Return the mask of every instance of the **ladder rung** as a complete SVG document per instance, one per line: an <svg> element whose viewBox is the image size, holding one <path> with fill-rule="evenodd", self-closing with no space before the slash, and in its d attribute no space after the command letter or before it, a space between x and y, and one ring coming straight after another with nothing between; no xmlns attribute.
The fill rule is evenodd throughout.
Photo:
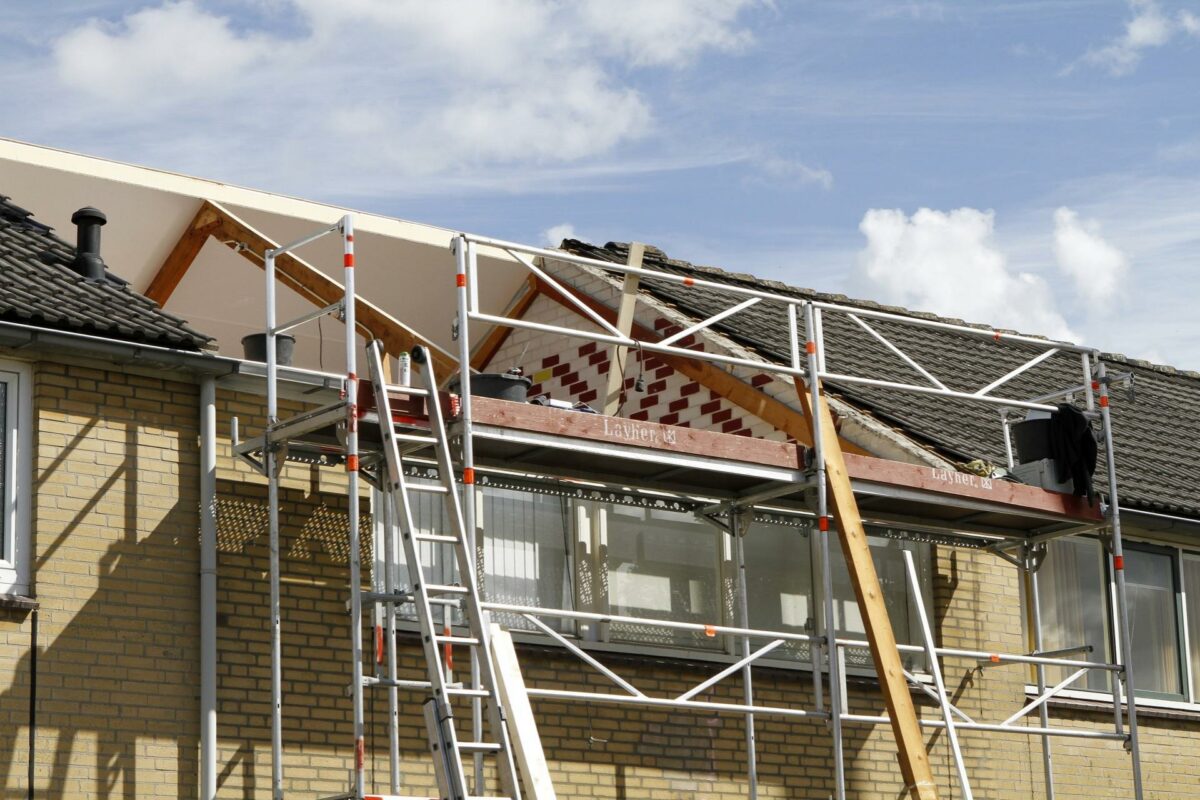
<svg viewBox="0 0 1200 800"><path fill-rule="evenodd" d="M413 534L413 539L417 541L456 544L460 541L456 536L433 534Z"/></svg>
<svg viewBox="0 0 1200 800"><path fill-rule="evenodd" d="M427 594L457 594L464 595L469 594L469 588L458 585L425 584L424 588Z"/></svg>
<svg viewBox="0 0 1200 800"><path fill-rule="evenodd" d="M410 492L419 492L439 494L444 494L448 491L445 486L433 484L409 484L407 487Z"/></svg>
<svg viewBox="0 0 1200 800"><path fill-rule="evenodd" d="M475 689L459 686L447 686L446 691L447 695L458 697L475 697L489 699L493 696L490 691L485 689Z"/></svg>
<svg viewBox="0 0 1200 800"><path fill-rule="evenodd" d="M397 441L406 442L426 444L437 444L439 440L433 436L417 434L413 434L394 432L393 435Z"/></svg>
<svg viewBox="0 0 1200 800"><path fill-rule="evenodd" d="M476 646L480 644L480 640L474 637L470 637L451 635L435 635L434 640L441 644Z"/></svg>
<svg viewBox="0 0 1200 800"><path fill-rule="evenodd" d="M463 741L458 743L459 750L473 752L498 752L502 750L501 744L489 742L479 742Z"/></svg>

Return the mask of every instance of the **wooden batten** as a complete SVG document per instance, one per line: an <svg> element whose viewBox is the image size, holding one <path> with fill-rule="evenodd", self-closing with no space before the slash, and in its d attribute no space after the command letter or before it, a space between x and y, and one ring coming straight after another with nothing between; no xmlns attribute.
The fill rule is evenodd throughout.
<svg viewBox="0 0 1200 800"><path fill-rule="evenodd" d="M829 435L834 429L834 421L823 393L819 395L820 409L812 409L810 396L804 384L797 379L796 390L810 420L814 411L819 414L829 499L837 521L838 537L865 629L866 636L897 747L900 769L912 800L937 800L938 794L914 705L877 574L844 457L836 436Z"/></svg>
<svg viewBox="0 0 1200 800"><path fill-rule="evenodd" d="M165 306L208 239L221 223L221 218L217 207L208 202L203 202L200 208L158 270L148 287L143 294L161 307Z"/></svg>

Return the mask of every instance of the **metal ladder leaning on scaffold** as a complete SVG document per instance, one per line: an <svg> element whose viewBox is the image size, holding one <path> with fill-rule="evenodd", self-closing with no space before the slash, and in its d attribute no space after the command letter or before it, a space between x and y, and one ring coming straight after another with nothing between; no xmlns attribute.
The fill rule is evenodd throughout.
<svg viewBox="0 0 1200 800"><path fill-rule="evenodd" d="M412 351L412 361L420 366L424 378L430 430L429 436L396 432L384 374L380 342L372 342L368 349L369 367L382 438L385 463L381 465L380 487L387 502L392 502L410 575L411 592L383 601L414 603L430 682L430 696L423 707L440 795L443 800L466 800L482 795L482 786L475 786L476 794L469 794L463 755L480 753L494 757L504 797L520 800L519 781L503 707L495 678L488 622L480 605L473 549L467 540L460 499L455 481L443 410L440 405L432 361L422 346ZM456 731L452 700L457 697L481 698L488 710L492 742L462 741ZM419 542L451 545L461 581L458 585L428 584L420 571ZM410 492L434 490L444 497L450 531L438 533L421 533L414 524ZM440 487L412 486L405 476L402 444L428 444L435 449ZM468 646L479 669L481 684L477 690L448 682L446 656L454 646ZM453 635L434 621L433 605L443 606L456 601L468 625L468 636Z"/></svg>

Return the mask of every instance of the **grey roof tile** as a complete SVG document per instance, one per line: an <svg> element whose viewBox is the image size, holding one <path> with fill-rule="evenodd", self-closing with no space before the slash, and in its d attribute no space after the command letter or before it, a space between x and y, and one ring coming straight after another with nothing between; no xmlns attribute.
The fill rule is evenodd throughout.
<svg viewBox="0 0 1200 800"><path fill-rule="evenodd" d="M1107 353L1102 355L1111 373L1130 373L1134 378L1132 399L1121 388L1115 389L1112 404L1114 443L1122 505L1200 517L1200 483L1194 477L1200 445L1200 374ZM851 403L946 456L963 462L979 457L1002 465L1006 455L996 407L894 390L831 382L830 388ZM870 323L951 388L973 392L1029 359L1035 352L947 331L913 327L885 321ZM844 365L846 373L906 382L922 382L919 375L841 314L823 317L828 366ZM777 304L761 303L712 327L771 360L787 360L789 348L785 311ZM739 274L696 268L647 248L645 267L808 299L826 299L814 290L780 285ZM641 288L696 319L707 317L733 304L721 291L643 279ZM1012 394L1031 396L1081 383L1080 363L1066 358L1052 358L1010 382ZM620 263L626 261L627 245L613 243L600 247L569 239L561 247L579 255ZM885 311L920 318L959 323L930 314L883 305ZM878 303L840 298L833 302L870 309L882 308ZM987 330L989 326L966 323Z"/></svg>
<svg viewBox="0 0 1200 800"><path fill-rule="evenodd" d="M0 194L0 320L8 320L53 329L85 333L115 339L197 351L213 340L189 326L186 321L161 309L157 304L129 288L125 282L110 275L103 281L89 281L69 268L75 256L75 248L55 235L50 227L35 220L30 213Z"/></svg>

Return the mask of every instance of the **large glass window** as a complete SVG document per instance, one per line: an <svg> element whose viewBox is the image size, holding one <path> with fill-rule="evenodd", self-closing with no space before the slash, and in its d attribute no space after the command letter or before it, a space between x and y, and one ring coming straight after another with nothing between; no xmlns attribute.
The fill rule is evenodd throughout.
<svg viewBox="0 0 1200 800"><path fill-rule="evenodd" d="M1125 550L1125 569L1130 628L1133 644L1132 664L1134 682L1139 693L1178 696L1184 695L1181 664L1180 629L1177 612L1176 556L1174 551L1143 546L1128 546Z"/></svg>
<svg viewBox="0 0 1200 800"><path fill-rule="evenodd" d="M811 543L808 528L795 525L755 522L743 538L743 550L746 567L749 627L765 630L812 634L815 629L815 614L819 612L814 603ZM791 657L803 660L810 659L808 643L792 642L781 648ZM757 646L766 641L756 641Z"/></svg>
<svg viewBox="0 0 1200 800"><path fill-rule="evenodd" d="M718 599L720 566L717 529L689 513L663 509L605 503L600 509L605 516L607 548L605 556L609 610L612 614L708 624L721 623ZM688 631L669 631L614 623L609 630L610 639L701 647L720 647L724 644L719 638Z"/></svg>
<svg viewBox="0 0 1200 800"><path fill-rule="evenodd" d="M1092 539L1075 538L1052 541L1047 545L1047 554L1038 573L1043 650L1057 650L1090 645L1091 653L1074 653L1071 657L1086 660L1102 661L1108 658L1107 604L1104 600L1107 590L1107 582L1104 574L1102 549L1099 542ZM1101 671L1091 670L1075 686L1101 691L1108 688L1108 675ZM1050 666L1046 671L1047 680L1053 684L1065 679L1073 670Z"/></svg>
<svg viewBox="0 0 1200 800"><path fill-rule="evenodd" d="M1200 555L1186 555L1183 560L1183 574L1185 602L1184 607L1187 623L1189 663L1191 667L1191 676L1192 698L1200 698Z"/></svg>
<svg viewBox="0 0 1200 800"><path fill-rule="evenodd" d="M0 594L26 594L29 590L28 566L29 554L29 489L30 427L28 418L31 408L30 385L30 371L23 365L10 362L0 362Z"/></svg>
<svg viewBox="0 0 1200 800"><path fill-rule="evenodd" d="M570 568L570 499L563 496L487 486L481 487L485 559L484 583L487 600L498 603L558 609L573 609L574 592ZM499 613L493 616L496 621L510 628L531 629L535 626L519 614ZM560 630L570 630L572 626L557 618L541 618L546 624Z"/></svg>
<svg viewBox="0 0 1200 800"><path fill-rule="evenodd" d="M929 583L927 573L930 562L929 546L927 544L869 535L868 540L885 602L897 642L901 644L923 645L913 593L909 589L906 566L903 555L905 549L913 551L923 595ZM866 631L851 582L843 553L838 539L834 534L830 543L835 621L837 637L862 640ZM848 667L873 668L870 652L865 648L846 648L846 662ZM919 669L925 658L918 653L904 653L903 661L909 670Z"/></svg>
<svg viewBox="0 0 1200 800"><path fill-rule="evenodd" d="M1125 578L1132 652L1129 656L1138 697L1200 702L1200 683L1196 680L1200 659L1200 557L1175 548L1127 541L1124 554ZM1113 648L1114 593L1107 555L1098 540L1080 538L1050 542L1038 579L1044 649L1051 650L1090 645L1093 652L1074 656L1091 660L1111 660ZM1107 673L1093 670L1071 688L1111 691ZM1050 683L1064 679L1073 669L1050 667L1046 672Z"/></svg>

